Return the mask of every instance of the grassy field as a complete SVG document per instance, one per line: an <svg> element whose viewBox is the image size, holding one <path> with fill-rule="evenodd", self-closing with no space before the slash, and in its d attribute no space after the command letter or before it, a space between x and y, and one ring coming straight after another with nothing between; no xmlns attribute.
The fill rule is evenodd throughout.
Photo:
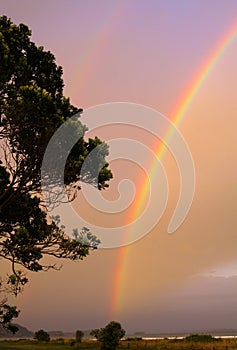
<svg viewBox="0 0 237 350"><path fill-rule="evenodd" d="M197 342L174 339L172 340L166 339L161 340L125 340L120 342L118 349L141 350L146 350L150 349L159 350L180 350L184 349L189 350L227 350L237 349L237 339L224 339L215 341L205 342ZM68 340L61 341L53 341L53 340L49 343L39 343L35 341L0 341L0 350L17 350L19 349L24 350L63 350L84 349L99 350L100 348L98 342L89 340L83 340L81 344L77 345L72 343L72 340Z"/></svg>

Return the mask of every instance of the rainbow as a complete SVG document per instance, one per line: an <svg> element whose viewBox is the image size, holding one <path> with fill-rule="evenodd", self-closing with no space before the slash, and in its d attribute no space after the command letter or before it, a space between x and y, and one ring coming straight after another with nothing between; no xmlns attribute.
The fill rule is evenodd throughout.
<svg viewBox="0 0 237 350"><path fill-rule="evenodd" d="M213 48L193 78L190 82L179 100L179 102L171 115L171 120L176 127L178 126L183 119L188 109L197 95L202 86L228 48L233 44L237 37L237 24L234 23ZM126 265L130 248L130 246L124 246L126 247L119 248L117 262L114 277L111 306L111 316L114 320L119 316L119 312L122 307L123 288L126 280ZM142 185L137 203L130 217L134 220L138 217L147 194L147 179ZM167 149L164 143L154 145L153 151L161 160L166 150ZM155 172L154 170L158 164L155 159L148 168L148 173L152 176ZM166 131L164 138L168 144L172 136L172 130L170 129Z"/></svg>
<svg viewBox="0 0 237 350"><path fill-rule="evenodd" d="M80 68L77 72L75 77L77 82L77 93L79 97L82 90L83 90L95 73L96 70L100 61L100 57L99 53L104 51L109 41L109 37L110 37L113 31L113 24L120 20L122 16L126 4L125 0L121 0L116 3L111 9L108 16L102 24L97 33L97 35L93 36L93 39L88 43L88 47L85 53L81 52L81 57Z"/></svg>

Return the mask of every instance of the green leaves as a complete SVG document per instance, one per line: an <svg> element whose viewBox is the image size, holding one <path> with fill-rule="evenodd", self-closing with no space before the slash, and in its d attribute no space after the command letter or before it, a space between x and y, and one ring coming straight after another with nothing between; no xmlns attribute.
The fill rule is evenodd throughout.
<svg viewBox="0 0 237 350"><path fill-rule="evenodd" d="M115 350L116 348L119 344L120 339L125 336L125 330L123 329L122 328L120 323L113 321L111 321L105 328L97 329L92 330L90 334L96 338L101 344L101 350Z"/></svg>
<svg viewBox="0 0 237 350"><path fill-rule="evenodd" d="M80 260L87 256L91 250L96 249L100 242L86 227L76 231L73 238L68 237L57 224L48 220L43 199L41 193L41 168L44 155L48 144L51 138L58 129L66 124L77 140L72 149L68 151L64 175L64 182L70 195L74 198L80 186L80 182L84 181L103 189L107 187L112 174L105 159L108 154L108 146L98 138L85 140L84 136L87 129L79 120L82 110L72 105L69 98L63 95L62 67L57 66L54 55L49 51L45 51L42 46L37 47L31 40L31 32L25 24L15 25L7 16L1 16L0 21L0 140L1 144L0 173L0 257L11 261L12 273L8 275L6 292L10 289L16 296L28 281L24 273L17 268L19 265L31 271L37 271L55 268L55 264L44 266L42 262L45 255L74 260ZM65 147L65 140L62 136L51 155L53 170L49 191L54 190L58 183L57 165L60 161L59 150ZM10 320L18 315L17 310L0 303L0 323L6 324L11 328ZM86 158L87 160L85 170L82 176L81 171ZM56 203L61 199L56 196ZM93 152L93 160L89 157Z"/></svg>
<svg viewBox="0 0 237 350"><path fill-rule="evenodd" d="M36 332L35 333L35 339L37 339L39 341L49 342L50 340L50 335L45 331L41 329L42 330L40 330Z"/></svg>
<svg viewBox="0 0 237 350"><path fill-rule="evenodd" d="M10 306L6 304L3 301L2 305L0 302L0 324L5 328L6 328L13 333L16 333L18 329L16 326L11 323L11 320L14 318L18 317L19 313L19 310L17 310L16 306Z"/></svg>

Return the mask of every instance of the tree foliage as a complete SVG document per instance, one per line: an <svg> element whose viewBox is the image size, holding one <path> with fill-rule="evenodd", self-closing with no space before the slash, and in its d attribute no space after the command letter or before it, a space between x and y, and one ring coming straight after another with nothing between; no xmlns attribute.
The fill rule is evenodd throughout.
<svg viewBox="0 0 237 350"><path fill-rule="evenodd" d="M190 335L185 337L184 340L190 342L202 342L206 343L215 342L219 340L219 339L216 338L211 335L207 334L192 334Z"/></svg>
<svg viewBox="0 0 237 350"><path fill-rule="evenodd" d="M84 332L80 330L77 330L75 335L76 341L77 343L81 343L82 339L84 335Z"/></svg>
<svg viewBox="0 0 237 350"><path fill-rule="evenodd" d="M31 271L39 271L57 267L53 265L43 265L42 258L46 255L74 260L80 260L87 256L90 250L96 249L99 242L94 235L84 228L72 238L67 237L57 223L48 220L41 194L41 167L43 158L48 142L57 129L73 116L77 114L77 128L75 132L81 135L69 154L66 163L64 175L64 182L68 192L68 200L73 200L80 188L80 181L86 181L97 186L99 190L106 188L112 175L104 158L108 155L108 146L97 137L87 140L84 137L87 128L78 121L82 111L71 104L69 99L63 95L62 67L57 66L54 55L30 40L31 32L25 24L15 25L7 16L1 16L0 21L0 258L7 259L11 264L11 273L6 277L1 279L0 293L12 291L16 296L27 281L26 275L18 266L22 266ZM8 306L3 298L0 304L0 324L11 327L11 319L17 316L18 312L15 307ZM93 149L97 150L96 160L82 177L80 173L84 160ZM53 180L57 187L57 176L53 176ZM54 161L57 162L57 150L55 150Z"/></svg>
<svg viewBox="0 0 237 350"><path fill-rule="evenodd" d="M120 323L113 321L112 321L105 327L100 329L96 329L92 330L90 334L98 340L101 344L101 350L115 350L116 348L119 344L120 339L125 336L125 330L123 329L122 328Z"/></svg>
<svg viewBox="0 0 237 350"><path fill-rule="evenodd" d="M35 334L34 338L39 341L45 342L49 342L50 340L50 336L47 332L42 329L40 330L36 332L35 333Z"/></svg>

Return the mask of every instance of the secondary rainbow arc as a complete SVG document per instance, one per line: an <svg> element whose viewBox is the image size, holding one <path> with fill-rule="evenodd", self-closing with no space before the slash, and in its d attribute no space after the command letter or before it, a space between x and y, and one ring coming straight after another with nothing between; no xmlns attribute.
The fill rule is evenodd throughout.
<svg viewBox="0 0 237 350"><path fill-rule="evenodd" d="M209 76L228 48L234 43L237 38L237 25L236 21L220 39L209 54L183 93L178 104L172 114L171 121L177 127L183 119L187 111L206 80ZM123 290L126 278L126 265L128 258L129 251L132 247L126 246L119 249L115 274L113 285L111 307L111 315L113 319L117 318L122 307ZM141 188L136 207L130 218L132 216L135 220L140 211L147 193L146 192L148 187L146 181ZM159 158L161 160L164 155L167 148L164 143L155 146L153 150ZM151 176L154 176L157 164L156 160L150 164L148 172ZM172 130L168 129L165 134L166 143L168 143L172 137Z"/></svg>

